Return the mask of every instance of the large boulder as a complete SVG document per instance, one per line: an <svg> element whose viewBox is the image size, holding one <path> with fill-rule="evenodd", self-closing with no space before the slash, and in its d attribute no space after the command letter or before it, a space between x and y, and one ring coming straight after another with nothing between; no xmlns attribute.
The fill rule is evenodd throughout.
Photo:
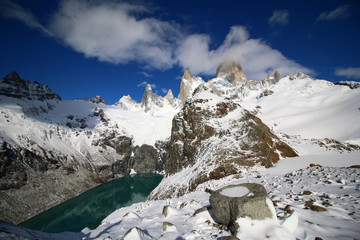
<svg viewBox="0 0 360 240"><path fill-rule="evenodd" d="M216 216L218 222L224 225L229 226L234 225L237 219L240 218L249 217L250 219L261 220L268 218L274 218L273 213L269 207L267 201L268 196L265 188L261 184L251 183L243 183L245 184L234 185L225 187L218 190L212 193L210 197L210 203L215 216Z"/></svg>

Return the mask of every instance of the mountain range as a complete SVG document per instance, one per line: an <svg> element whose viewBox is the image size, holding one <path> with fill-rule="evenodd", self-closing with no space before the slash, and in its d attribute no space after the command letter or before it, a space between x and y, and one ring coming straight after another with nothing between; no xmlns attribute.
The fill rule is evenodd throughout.
<svg viewBox="0 0 360 240"><path fill-rule="evenodd" d="M149 197L150 200L176 198L192 192L204 183L249 171L256 166L270 168L287 158L294 158L321 150L326 151L347 152L360 150L360 83L345 81L334 83L324 80L315 79L302 73L294 74L282 77L279 72L270 73L264 80L248 80L240 65L229 60L217 68L216 77L207 81L192 75L189 68L185 69L180 85L180 93L176 98L170 89L164 98L153 92L150 85L146 87L141 102L134 101L130 95L121 97L114 105L109 105L99 96L85 99L63 100L47 86L24 80L15 72L9 74L0 81L0 213L2 220L18 223L108 180L126 175L131 172L144 173L153 172L164 174L165 178Z"/></svg>

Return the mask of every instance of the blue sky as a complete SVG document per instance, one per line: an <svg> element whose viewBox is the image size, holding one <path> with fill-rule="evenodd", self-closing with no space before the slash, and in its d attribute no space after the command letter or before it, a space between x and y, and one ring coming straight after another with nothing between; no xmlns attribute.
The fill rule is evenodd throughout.
<svg viewBox="0 0 360 240"><path fill-rule="evenodd" d="M72 99L100 95L111 104L124 95L130 94L134 99L140 101L146 83L150 83L158 94L162 95L171 88L176 96L179 92L180 78L185 67L190 67L193 73L207 79L213 77L218 64L227 59L239 61L249 79L263 79L267 73L277 70L283 75L302 71L314 77L331 81L348 80L360 81L360 1L355 1L237 1L233 0L213 1L179 1L151 0L147 1L85 0L61 0L57 1L29 0L0 0L0 78L12 71L17 71L25 80L38 81L47 85L64 99Z"/></svg>

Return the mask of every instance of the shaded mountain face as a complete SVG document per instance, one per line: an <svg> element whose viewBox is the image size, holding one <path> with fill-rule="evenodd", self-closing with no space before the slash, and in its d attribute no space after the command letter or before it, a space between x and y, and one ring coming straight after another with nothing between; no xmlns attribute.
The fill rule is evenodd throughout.
<svg viewBox="0 0 360 240"><path fill-rule="evenodd" d="M0 83L0 95L8 96L9 97L22 98L30 100L37 100L41 101L48 100L61 100L60 96L53 92L51 90L48 86L41 84L37 82L32 82L21 79L17 72L12 72L3 78Z"/></svg>

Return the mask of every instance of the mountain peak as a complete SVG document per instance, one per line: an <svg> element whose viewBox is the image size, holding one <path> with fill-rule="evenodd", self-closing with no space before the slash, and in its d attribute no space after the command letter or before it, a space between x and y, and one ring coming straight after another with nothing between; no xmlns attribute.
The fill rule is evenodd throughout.
<svg viewBox="0 0 360 240"><path fill-rule="evenodd" d="M146 89L146 91L152 91L152 89L151 84L147 84Z"/></svg>
<svg viewBox="0 0 360 240"><path fill-rule="evenodd" d="M0 95L11 97L20 98L25 98L31 100L45 101L46 100L61 100L60 96L53 92L47 85L43 85L37 82L38 81L32 82L22 79L17 72L12 72L5 76L0 82Z"/></svg>
<svg viewBox="0 0 360 240"><path fill-rule="evenodd" d="M7 79L13 81L20 81L21 79L18 73L14 71L15 72L12 72L5 76L4 79Z"/></svg>
<svg viewBox="0 0 360 240"><path fill-rule="evenodd" d="M193 78L192 73L191 75L191 71L189 67L187 67L184 71L184 73L182 77L184 79L185 79L189 80Z"/></svg>
<svg viewBox="0 0 360 240"><path fill-rule="evenodd" d="M243 71L241 65L233 61L225 61L219 65L216 71L216 77L224 79L228 81L234 85L237 85L243 83L247 81L247 78Z"/></svg>
<svg viewBox="0 0 360 240"><path fill-rule="evenodd" d="M171 89L169 89L165 97L164 98L168 100L173 99L174 99L173 93Z"/></svg>

